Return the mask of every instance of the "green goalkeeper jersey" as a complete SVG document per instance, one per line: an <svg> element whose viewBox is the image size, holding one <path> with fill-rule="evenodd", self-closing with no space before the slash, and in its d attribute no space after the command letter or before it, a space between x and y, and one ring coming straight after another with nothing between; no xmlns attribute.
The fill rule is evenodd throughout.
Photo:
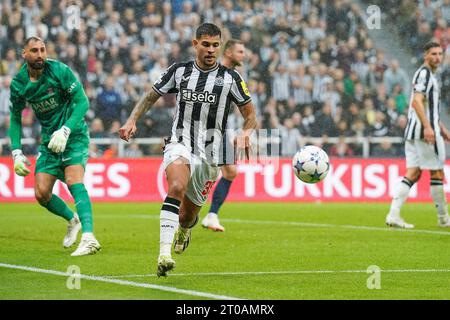
<svg viewBox="0 0 450 320"><path fill-rule="evenodd" d="M42 75L34 83L30 80L26 63L22 66L19 72L14 78L11 83L11 91L10 106L11 122L10 133L12 149L20 149L21 145L20 141L21 135L21 114L23 109L28 106L32 109L41 125L41 144L48 145L53 132L59 129L64 125L71 129L71 136L81 133L88 134L88 128L83 116L87 113L89 103L82 86L69 67L61 62L47 58Z"/></svg>

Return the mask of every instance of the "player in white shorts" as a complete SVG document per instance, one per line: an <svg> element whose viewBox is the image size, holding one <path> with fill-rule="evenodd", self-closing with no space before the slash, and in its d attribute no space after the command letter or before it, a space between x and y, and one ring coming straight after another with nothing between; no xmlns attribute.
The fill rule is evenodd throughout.
<svg viewBox="0 0 450 320"><path fill-rule="evenodd" d="M443 188L445 155L445 141L450 141L450 134L443 124L439 120L439 111L440 106L439 95L440 90L438 82L435 76L435 72L442 60L443 52L439 44L435 42L429 42L424 49L424 63L416 72L413 79L413 87L408 114L408 123L405 129L405 151L407 171L401 182L397 186L386 221L388 226L410 229L415 226L404 221L400 214L400 209L407 198L411 188L419 179L423 170L430 170L430 192L438 212L438 225L442 227L450 227L450 222L445 193Z"/></svg>
<svg viewBox="0 0 450 320"><path fill-rule="evenodd" d="M200 207L203 206L207 199L210 190L217 178L220 170L220 166L213 166L203 159L189 151L183 143L173 142L167 144L164 148L164 154L163 165L165 169L173 162L179 159L187 160L185 163L189 165L190 171L190 177L185 194L195 205Z"/></svg>
<svg viewBox="0 0 450 320"><path fill-rule="evenodd" d="M157 276L164 276L176 266L171 254L172 244L176 253L181 254L190 243L191 231L198 220L198 214L217 178L222 163L219 151L230 111L231 103L236 104L244 118L243 130L236 143L236 153L248 155L250 148L249 138L256 125L255 110L245 82L237 71L228 68L217 62L221 44L221 30L212 23L204 23L197 28L192 43L196 53L194 61L175 63L167 69L154 84L152 90L138 102L124 126L119 129L120 137L127 141L133 136L137 129L136 122L163 95L169 93L177 93L177 111L172 124L172 134L166 143L164 150L164 166L169 190L160 211L160 252L158 258Z"/></svg>

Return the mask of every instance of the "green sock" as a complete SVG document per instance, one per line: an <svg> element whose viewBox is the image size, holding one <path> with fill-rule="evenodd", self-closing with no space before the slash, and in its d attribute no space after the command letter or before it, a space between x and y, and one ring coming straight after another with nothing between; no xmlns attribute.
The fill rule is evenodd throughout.
<svg viewBox="0 0 450 320"><path fill-rule="evenodd" d="M70 192L74 198L78 216L82 225L82 229L83 233L88 232L93 232L92 206L89 196L85 187L83 183L79 183L69 186Z"/></svg>
<svg viewBox="0 0 450 320"><path fill-rule="evenodd" d="M72 219L74 215L73 211L69 208L65 202L55 194L52 194L52 196L50 200L44 207L52 213L61 217L68 221Z"/></svg>

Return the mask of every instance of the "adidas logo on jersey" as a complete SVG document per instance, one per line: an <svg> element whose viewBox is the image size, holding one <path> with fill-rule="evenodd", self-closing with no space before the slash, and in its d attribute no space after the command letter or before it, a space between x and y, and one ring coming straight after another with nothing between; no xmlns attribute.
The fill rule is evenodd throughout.
<svg viewBox="0 0 450 320"><path fill-rule="evenodd" d="M217 94L208 92L207 91L203 92L198 92L187 89L182 89L181 92L181 100L187 102L198 102L203 103L216 104L217 102Z"/></svg>

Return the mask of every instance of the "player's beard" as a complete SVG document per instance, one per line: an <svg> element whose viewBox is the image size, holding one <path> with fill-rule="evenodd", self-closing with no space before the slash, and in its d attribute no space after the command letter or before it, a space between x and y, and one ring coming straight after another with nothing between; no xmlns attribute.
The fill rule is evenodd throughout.
<svg viewBox="0 0 450 320"><path fill-rule="evenodd" d="M242 63L237 60L233 60L232 63L234 67L241 67L242 65Z"/></svg>
<svg viewBox="0 0 450 320"><path fill-rule="evenodd" d="M39 70L43 69L45 64L45 60L38 60L40 61L35 61L31 63L29 63L29 65L32 69Z"/></svg>

